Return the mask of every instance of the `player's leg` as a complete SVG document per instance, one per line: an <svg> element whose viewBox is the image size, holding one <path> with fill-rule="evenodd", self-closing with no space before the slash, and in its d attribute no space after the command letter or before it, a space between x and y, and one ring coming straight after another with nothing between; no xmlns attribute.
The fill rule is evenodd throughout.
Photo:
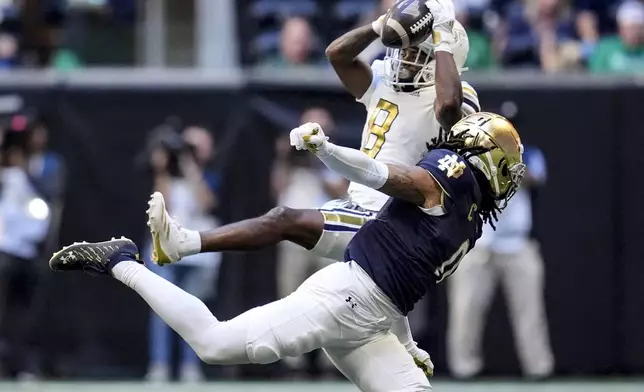
<svg viewBox="0 0 644 392"><path fill-rule="evenodd" d="M165 202L163 196L157 192L152 195L149 202L148 219L154 242L153 258L163 264L175 261L191 254L209 252L258 250L287 240L309 249L313 248L319 240L324 228L324 218L318 210L304 210L285 207L276 207L264 215L223 226L210 231L200 232L184 229L173 219L169 215L165 208Z"/></svg>
<svg viewBox="0 0 644 392"><path fill-rule="evenodd" d="M352 340L364 339L364 334L385 329L384 325L391 315L383 312L380 306L370 297L375 283L368 285L363 275L357 276L356 268L350 263L336 263L313 275L293 294L281 300L251 310L229 321L221 321L214 317L201 301L150 271L136 259L138 250L132 240L122 239L93 244L81 243L64 248L53 256L49 263L52 269L62 271L86 271L98 274L110 274L137 292L161 318L183 338L206 363L216 364L270 363L286 356L297 356L328 344ZM353 298L351 304L345 300L349 297ZM356 310L353 305L359 305Z"/></svg>
<svg viewBox="0 0 644 392"><path fill-rule="evenodd" d="M226 225L213 230L200 233L202 252L214 252L236 250L252 250L261 249L278 243L282 241L290 241L308 249L313 248L318 241L322 233L324 222L322 215L318 210L310 209L295 209L282 206L274 208L264 215L254 218Z"/></svg>
<svg viewBox="0 0 644 392"><path fill-rule="evenodd" d="M376 211L365 210L349 200L333 200L322 206L319 210L324 219L324 229L315 247L310 250L314 255L322 259L321 264L329 263L329 260L343 261L346 248L353 237L362 226L377 215Z"/></svg>
<svg viewBox="0 0 644 392"><path fill-rule="evenodd" d="M173 265L177 272L177 276L176 285L188 293L203 301L209 297L203 294L208 292L210 288L202 286L211 286L214 282L203 279L208 276L208 267L196 265L183 264L183 265ZM206 380L203 373L201 363L197 355L190 345L183 339L179 344L179 379L184 382L200 382Z"/></svg>
<svg viewBox="0 0 644 392"><path fill-rule="evenodd" d="M148 370L146 377L147 380L152 381L164 382L169 380L171 376L172 349L171 348L174 335L166 323L159 317L154 312L150 312L150 316L148 326L149 335L148 336L149 361ZM169 269L156 266L151 266L151 271L171 282L176 281L176 268L172 265Z"/></svg>
<svg viewBox="0 0 644 392"><path fill-rule="evenodd" d="M200 300L177 287L148 269L138 259L138 249L132 241L125 238L97 243L76 243L66 247L53 255L49 262L50 267L55 271L82 271L98 275L110 275L136 291L160 317L192 347L202 360L207 362L236 363L248 363L249 359L246 350L246 327L217 320Z"/></svg>
<svg viewBox="0 0 644 392"><path fill-rule="evenodd" d="M407 392L422 391L430 391L431 389L429 381L421 369L416 366L413 359L391 331L387 331L379 334L367 343L356 347L341 347L325 348L325 352L331 361L340 371L344 375L362 391L369 392L386 392L403 391Z"/></svg>
<svg viewBox="0 0 644 392"><path fill-rule="evenodd" d="M498 256L502 271L502 279L508 305L519 357L526 375L537 378L549 376L553 372L554 360L550 345L544 299L544 266L537 244L527 241L525 247L518 253Z"/></svg>
<svg viewBox="0 0 644 392"><path fill-rule="evenodd" d="M166 211L163 196L158 192L153 194L149 202L148 221L154 243L153 259L161 264L171 263L191 254L232 250L253 250L276 244L282 241L290 241L311 250L319 256L342 260L345 246L362 224L375 216L374 212L359 211L348 208L322 208L318 210L302 210L279 206L263 216L227 225L211 231L202 233L182 228Z"/></svg>
<svg viewBox="0 0 644 392"><path fill-rule="evenodd" d="M292 293L311 275L311 253L305 249L291 242L281 242L278 247L277 289L279 298L283 298Z"/></svg>
<svg viewBox="0 0 644 392"><path fill-rule="evenodd" d="M455 273L447 279L448 287L448 300L449 308L447 338L448 357L450 369L453 375L463 378L472 377L481 371L483 366L483 357L481 352L482 338L485 322L485 318L492 300L496 283L496 274L490 261L490 252L485 248L475 247L464 259Z"/></svg>
<svg viewBox="0 0 644 392"><path fill-rule="evenodd" d="M284 298L292 293L311 275L310 260L312 256L309 251L291 242L285 241L279 244L278 249L277 288L278 298ZM306 364L306 356L300 356L296 357L288 357L282 360L291 373L294 372L304 371Z"/></svg>

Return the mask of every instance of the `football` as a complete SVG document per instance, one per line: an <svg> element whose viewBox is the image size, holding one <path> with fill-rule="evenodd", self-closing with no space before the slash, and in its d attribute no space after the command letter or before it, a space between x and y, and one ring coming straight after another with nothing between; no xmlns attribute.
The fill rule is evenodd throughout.
<svg viewBox="0 0 644 392"><path fill-rule="evenodd" d="M423 0L399 0L388 12L383 21L383 28L381 36L382 43L386 46L392 48L404 48L416 46L428 38L432 31L433 17Z"/></svg>

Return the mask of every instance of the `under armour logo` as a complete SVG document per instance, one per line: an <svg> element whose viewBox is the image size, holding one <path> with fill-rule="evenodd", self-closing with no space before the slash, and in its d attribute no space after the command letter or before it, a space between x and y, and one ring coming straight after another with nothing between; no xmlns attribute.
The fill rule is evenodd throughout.
<svg viewBox="0 0 644 392"><path fill-rule="evenodd" d="M461 176L466 166L464 163L458 160L459 158L457 154L451 154L453 155L448 155L438 160L439 165L438 168L442 170L447 172L447 176L457 178Z"/></svg>
<svg viewBox="0 0 644 392"><path fill-rule="evenodd" d="M346 302L349 304L350 304L351 308L354 308L358 305L354 302L353 301L352 297L348 297L345 301Z"/></svg>

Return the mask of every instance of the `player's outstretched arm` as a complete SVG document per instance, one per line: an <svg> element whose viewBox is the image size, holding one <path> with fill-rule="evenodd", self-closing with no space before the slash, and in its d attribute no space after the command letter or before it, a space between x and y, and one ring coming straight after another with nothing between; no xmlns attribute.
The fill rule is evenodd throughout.
<svg viewBox="0 0 644 392"><path fill-rule="evenodd" d="M442 190L431 175L421 167L385 164L377 161L361 151L336 145L328 141L319 125L314 123L307 123L291 131L290 137L292 146L299 150L306 149L316 154L321 161L329 168L351 181L359 183L380 191L390 196L428 208L439 204Z"/></svg>
<svg viewBox="0 0 644 392"><path fill-rule="evenodd" d="M440 204L441 194L442 190L431 175L423 168L416 166L407 166L387 164L382 164L388 168L388 175L386 180L382 187L376 189L389 196L407 201L423 207L430 208ZM374 160L377 165L381 163Z"/></svg>
<svg viewBox="0 0 644 392"><path fill-rule="evenodd" d="M326 50L326 54L333 68L347 90L357 99L362 98L367 91L372 82L372 72L369 66L357 58L379 35L382 30L382 25L378 22L380 19L371 25L360 27L350 31L338 38L329 45Z"/></svg>
<svg viewBox="0 0 644 392"><path fill-rule="evenodd" d="M433 29L432 34L435 47L434 52L436 64L436 99L434 105L436 116L442 128L449 131L462 117L461 107L463 100L463 96L460 76L453 57L452 46L454 39L452 31L455 19L455 13L452 0L428 0L426 5L434 17Z"/></svg>

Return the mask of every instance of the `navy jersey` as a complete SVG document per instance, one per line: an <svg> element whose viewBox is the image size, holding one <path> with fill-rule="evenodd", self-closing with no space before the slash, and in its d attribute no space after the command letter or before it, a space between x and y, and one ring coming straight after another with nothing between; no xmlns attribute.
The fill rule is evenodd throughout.
<svg viewBox="0 0 644 392"><path fill-rule="evenodd" d="M482 222L477 210L481 199L480 189L470 166L462 157L449 150L437 149L429 152L417 165L427 170L438 182L444 191L443 208L423 209L412 203L391 197L376 218L368 222L361 228L348 245L345 255L345 261L354 260L364 269L405 315L413 309L414 304L424 296L431 286L448 276L455 270L463 256L472 248L481 234Z"/></svg>

